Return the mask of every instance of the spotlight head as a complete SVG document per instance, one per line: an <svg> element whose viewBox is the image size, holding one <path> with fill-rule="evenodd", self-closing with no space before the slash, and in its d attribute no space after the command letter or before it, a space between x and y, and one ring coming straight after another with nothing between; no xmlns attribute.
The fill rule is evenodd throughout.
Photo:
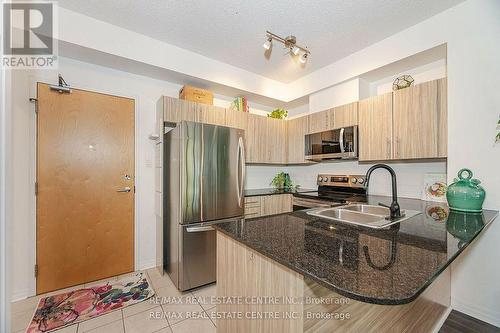
<svg viewBox="0 0 500 333"><path fill-rule="evenodd" d="M272 39L269 37L265 43L263 44L263 48L267 50L269 50L271 48L272 44Z"/></svg>
<svg viewBox="0 0 500 333"><path fill-rule="evenodd" d="M291 48L291 53L296 56L297 56L300 50L300 48L295 45Z"/></svg>
<svg viewBox="0 0 500 333"><path fill-rule="evenodd" d="M307 61L308 57L308 53L304 53L300 58L300 60L299 58L300 63L305 64Z"/></svg>

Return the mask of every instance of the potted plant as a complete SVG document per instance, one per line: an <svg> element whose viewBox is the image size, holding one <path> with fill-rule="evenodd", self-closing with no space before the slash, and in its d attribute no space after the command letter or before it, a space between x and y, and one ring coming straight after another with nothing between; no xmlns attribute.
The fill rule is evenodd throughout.
<svg viewBox="0 0 500 333"><path fill-rule="evenodd" d="M293 184L293 183L288 173L283 172L279 172L273 179L270 184L275 188L279 190L294 190L299 187L298 186Z"/></svg>
<svg viewBox="0 0 500 333"><path fill-rule="evenodd" d="M271 118L280 119L286 119L286 118L288 115L288 111L287 111L282 108L278 108L269 113L268 114L267 116Z"/></svg>

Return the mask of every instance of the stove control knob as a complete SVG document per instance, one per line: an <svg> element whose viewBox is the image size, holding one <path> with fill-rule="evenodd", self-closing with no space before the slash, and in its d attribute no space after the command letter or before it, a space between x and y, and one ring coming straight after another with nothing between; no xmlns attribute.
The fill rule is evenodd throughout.
<svg viewBox="0 0 500 333"><path fill-rule="evenodd" d="M318 181L320 182L323 181L323 177L318 177Z"/></svg>
<svg viewBox="0 0 500 333"><path fill-rule="evenodd" d="M351 178L351 183L356 184L357 183L357 179L355 178Z"/></svg>
<svg viewBox="0 0 500 333"><path fill-rule="evenodd" d="M362 178L360 178L357 180L359 184L363 184L364 183L364 179Z"/></svg>
<svg viewBox="0 0 500 333"><path fill-rule="evenodd" d="M328 177L325 177L323 181L326 182L328 182Z"/></svg>

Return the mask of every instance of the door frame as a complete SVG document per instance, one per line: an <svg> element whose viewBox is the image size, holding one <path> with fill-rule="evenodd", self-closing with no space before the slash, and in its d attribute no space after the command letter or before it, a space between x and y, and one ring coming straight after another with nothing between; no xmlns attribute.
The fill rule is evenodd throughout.
<svg viewBox="0 0 500 333"><path fill-rule="evenodd" d="M134 271L139 270L140 254L138 242L140 233L140 226L137 222L140 215L140 207L137 193L138 185L140 178L138 175L139 165L138 160L138 141L137 139L139 130L138 107L140 99L138 95L129 95L109 89L98 90L82 85L78 85L78 87L70 86L75 89L96 93L113 96L126 98L134 100L134 160L135 178L134 185L136 190L134 196ZM37 206L36 204L37 200L35 192L35 184L37 180L37 141L38 133L36 108L38 107L38 103L31 103L32 116L31 144L31 153L32 159L30 176L30 180L32 184L32 204L30 208L32 237L33 241L32 246L33 270L37 262ZM37 93L37 83L52 84L49 78L33 75L29 75L29 94L30 98L38 98ZM33 273L30 285L30 290L28 293L28 297L36 295L37 279Z"/></svg>

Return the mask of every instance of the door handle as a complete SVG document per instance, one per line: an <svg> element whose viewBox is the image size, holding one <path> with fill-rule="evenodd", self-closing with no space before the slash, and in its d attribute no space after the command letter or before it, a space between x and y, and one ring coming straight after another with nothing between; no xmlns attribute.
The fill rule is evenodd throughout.
<svg viewBox="0 0 500 333"><path fill-rule="evenodd" d="M236 174L237 180L236 178L237 184L237 192L239 208L243 206L243 193L244 189L245 173L245 151L243 139L242 137L239 137L238 144L238 167L239 171L237 175ZM240 173L241 175L241 181L240 178Z"/></svg>
<svg viewBox="0 0 500 333"><path fill-rule="evenodd" d="M125 187L122 189L116 190L116 192L131 192L131 188L129 187Z"/></svg>
<svg viewBox="0 0 500 333"><path fill-rule="evenodd" d="M186 230L188 233L199 232L210 231L214 230L213 227L209 226L201 226L199 227L187 227Z"/></svg>

